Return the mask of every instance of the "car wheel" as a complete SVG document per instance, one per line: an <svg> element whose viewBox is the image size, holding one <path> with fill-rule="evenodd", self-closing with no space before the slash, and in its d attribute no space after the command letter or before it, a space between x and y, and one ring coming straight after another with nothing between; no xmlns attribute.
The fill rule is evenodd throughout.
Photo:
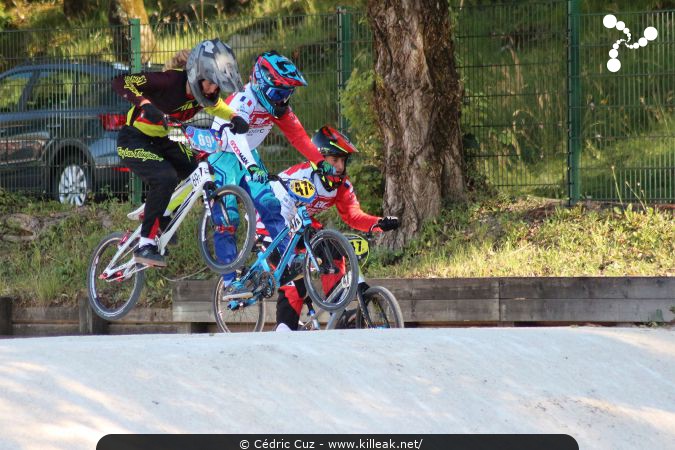
<svg viewBox="0 0 675 450"><path fill-rule="evenodd" d="M59 202L76 206L82 206L86 202L88 194L91 190L91 179L89 166L76 158L69 157L65 159L58 167L54 182L54 191L55 197Z"/></svg>

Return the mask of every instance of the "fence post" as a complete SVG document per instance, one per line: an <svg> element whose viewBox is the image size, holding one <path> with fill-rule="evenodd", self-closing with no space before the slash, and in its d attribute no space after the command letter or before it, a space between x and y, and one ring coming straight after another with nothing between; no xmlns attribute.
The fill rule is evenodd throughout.
<svg viewBox="0 0 675 450"><path fill-rule="evenodd" d="M580 175L581 129L581 98L580 75L580 15L579 0L568 0L567 33L568 56L567 73L568 126L568 140L567 144L568 156L568 194L570 206L577 203L580 197Z"/></svg>
<svg viewBox="0 0 675 450"><path fill-rule="evenodd" d="M130 64L130 73L137 73L141 71L141 26L139 18L131 18L129 21L131 41ZM132 172L130 178L131 200L133 205L139 205L141 201L142 184L140 178Z"/></svg>
<svg viewBox="0 0 675 450"><path fill-rule="evenodd" d="M97 315L92 310L86 297L80 296L78 299L78 311L79 333L83 335L94 335L107 334L108 326L108 322Z"/></svg>
<svg viewBox="0 0 675 450"><path fill-rule="evenodd" d="M340 101L342 95L342 91L345 89L352 70L351 27L351 14L346 7L337 7L338 29L337 35L338 39L337 53L338 55L338 102L337 106L338 116L338 126L342 131L346 130L349 124L347 120L342 113L342 107Z"/></svg>
<svg viewBox="0 0 675 450"><path fill-rule="evenodd" d="M9 297L0 297L0 335L12 335L12 299Z"/></svg>

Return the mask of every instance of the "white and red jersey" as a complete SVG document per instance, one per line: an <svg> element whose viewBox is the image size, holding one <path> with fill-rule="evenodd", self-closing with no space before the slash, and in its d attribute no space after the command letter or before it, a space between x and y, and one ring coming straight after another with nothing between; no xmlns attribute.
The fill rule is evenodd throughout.
<svg viewBox="0 0 675 450"><path fill-rule="evenodd" d="M244 135L234 135L228 133L230 139L223 138L224 151L232 152L236 154L243 165L247 168L255 163L250 150L259 146L276 124L292 146L300 152L304 158L317 163L324 159L319 151L310 139L298 118L289 107L286 113L280 118L276 118L267 112L258 102L249 83L244 86L244 91L232 93L225 102L234 110L235 114L247 121L249 125L249 132ZM228 121L216 117L212 125L213 130L219 131L222 125Z"/></svg>
<svg viewBox="0 0 675 450"><path fill-rule="evenodd" d="M378 221L380 217L369 215L363 211L353 189L353 185L347 177L337 189L330 191L325 189L318 175L314 174L310 162L306 161L292 166L279 174L280 178L287 180L294 179L310 179L315 186L317 195L313 202L305 207L312 218L319 213L335 206L343 221L352 228L366 232ZM288 224L294 216L296 211L295 204L281 183L274 181L271 184L275 195L280 201L282 208L282 215ZM262 223L258 220L258 229L263 227Z"/></svg>

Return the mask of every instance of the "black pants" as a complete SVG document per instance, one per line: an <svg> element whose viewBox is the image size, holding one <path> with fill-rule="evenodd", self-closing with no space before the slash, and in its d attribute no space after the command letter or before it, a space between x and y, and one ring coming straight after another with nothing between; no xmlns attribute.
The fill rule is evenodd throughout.
<svg viewBox="0 0 675 450"><path fill-rule="evenodd" d="M168 221L162 218L170 200L173 191L179 182L185 178L197 167L197 163L189 147L164 137L149 137L134 127L126 126L119 133L117 143L117 149L123 163L133 171L142 181L148 185L144 215L140 236L154 238L159 230L166 225Z"/></svg>

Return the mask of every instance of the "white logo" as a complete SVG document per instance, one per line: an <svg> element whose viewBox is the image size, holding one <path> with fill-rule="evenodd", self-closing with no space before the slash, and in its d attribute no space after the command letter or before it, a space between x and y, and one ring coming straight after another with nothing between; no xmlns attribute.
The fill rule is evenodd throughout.
<svg viewBox="0 0 675 450"><path fill-rule="evenodd" d="M626 35L627 39L618 39L613 45L613 49L609 51L609 56L610 58L607 63L607 67L610 72L616 72L620 70L621 64L618 58L618 50L621 43L623 42L626 47L633 50L647 45L649 41L652 41L656 39L658 35L656 28L650 26L644 30L643 37L639 38L637 42L629 43L631 39L631 33L623 21L617 21L617 19L614 15L608 14L603 19L603 25L609 29L615 28Z"/></svg>

